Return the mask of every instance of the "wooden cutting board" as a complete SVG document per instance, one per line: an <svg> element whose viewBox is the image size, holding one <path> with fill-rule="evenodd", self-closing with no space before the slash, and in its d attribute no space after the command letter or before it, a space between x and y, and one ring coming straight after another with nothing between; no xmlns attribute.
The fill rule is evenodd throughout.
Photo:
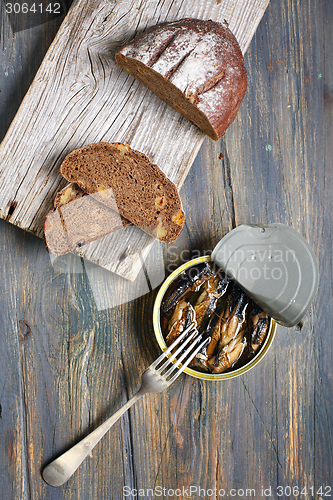
<svg viewBox="0 0 333 500"><path fill-rule="evenodd" d="M244 52L247 48L270 0L165 0L76 0L62 24L39 69L0 147L0 217L42 238L44 217L51 210L56 192L66 184L59 172L59 166L66 155L74 149L90 143L102 141L127 143L133 148L145 153L180 188L196 156L205 137L198 129L116 65L114 58L115 52L138 32L160 22L192 17L221 21L226 20ZM135 279L154 241L151 237L138 228L132 226L82 247L79 253L86 259L131 280Z"/></svg>

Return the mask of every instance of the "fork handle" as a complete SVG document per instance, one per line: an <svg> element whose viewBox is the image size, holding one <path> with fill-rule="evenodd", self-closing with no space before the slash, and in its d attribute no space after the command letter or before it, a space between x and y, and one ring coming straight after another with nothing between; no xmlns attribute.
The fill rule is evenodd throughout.
<svg viewBox="0 0 333 500"><path fill-rule="evenodd" d="M137 401L147 392L141 388L134 396L130 399L114 414L87 436L63 454L46 466L42 474L44 480L51 486L60 486L68 480L95 446L118 419Z"/></svg>

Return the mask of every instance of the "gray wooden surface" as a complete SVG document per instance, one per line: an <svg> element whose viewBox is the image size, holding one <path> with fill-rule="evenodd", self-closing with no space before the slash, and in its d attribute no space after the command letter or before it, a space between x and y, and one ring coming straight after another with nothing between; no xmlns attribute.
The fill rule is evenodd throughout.
<svg viewBox="0 0 333 500"><path fill-rule="evenodd" d="M155 244L148 256L143 273L132 283L96 266L72 260L54 266L40 239L4 221L0 221L1 275L0 316L0 499L70 499L175 498L179 488L182 498L250 498L252 488L252 498L325 499L332 497L333 427L332 385L333 381L332 313L333 115L333 3L329 0L271 0L245 57L249 78L248 92L237 119L220 142L205 140L180 191L188 218L182 237L166 248ZM138 389L140 374L159 353L151 322L152 308L160 280L184 260L210 250L225 233L241 223L275 222L287 223L302 233L313 246L320 264L320 288L301 331L279 327L271 350L256 368L241 377L220 383L206 383L183 375L168 392L143 398L113 427L72 479L64 487L52 488L44 483L40 474L42 467L112 413ZM3 137L59 25L59 19L15 33L4 27L7 18L1 10L0 136ZM165 495L157 496L157 487L165 488Z"/></svg>

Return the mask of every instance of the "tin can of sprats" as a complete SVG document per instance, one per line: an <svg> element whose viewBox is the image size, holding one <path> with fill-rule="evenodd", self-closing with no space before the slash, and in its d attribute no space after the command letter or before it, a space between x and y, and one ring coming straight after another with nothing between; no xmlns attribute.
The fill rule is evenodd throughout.
<svg viewBox="0 0 333 500"><path fill-rule="evenodd" d="M153 312L153 326L157 341L163 352L167 348L165 340L165 332L163 332L162 321L162 304L165 297L168 293L170 289L179 277L185 272L191 271L191 269L197 269L197 267L211 260L209 256L204 256L192 260L182 265L173 272L164 282L161 287L155 300ZM260 362L266 354L272 344L276 330L276 324L275 319L271 318L269 329L266 335L266 337L258 353L251 359L243 365L235 369L231 369L227 372L218 374L202 372L189 367L185 368L184 372L194 377L205 380L223 380L233 378L246 373Z"/></svg>

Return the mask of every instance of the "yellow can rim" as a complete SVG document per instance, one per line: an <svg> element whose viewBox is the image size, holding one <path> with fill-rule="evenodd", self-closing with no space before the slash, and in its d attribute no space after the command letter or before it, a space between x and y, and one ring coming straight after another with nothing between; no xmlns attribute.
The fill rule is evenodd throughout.
<svg viewBox="0 0 333 500"><path fill-rule="evenodd" d="M248 363L236 370L227 373L215 374L211 374L197 371L187 367L184 372L193 377L203 380L223 380L233 378L241 375L248 371L258 364L265 355L270 347L275 336L276 328L276 322L272 317L271 322L271 326L264 344L257 355ZM160 324L160 307L165 293L171 283L185 270L194 265L202 263L211 260L209 255L196 258L185 263L176 269L163 283L156 297L153 310L153 327L157 341L162 351L165 351L167 347L163 336Z"/></svg>

